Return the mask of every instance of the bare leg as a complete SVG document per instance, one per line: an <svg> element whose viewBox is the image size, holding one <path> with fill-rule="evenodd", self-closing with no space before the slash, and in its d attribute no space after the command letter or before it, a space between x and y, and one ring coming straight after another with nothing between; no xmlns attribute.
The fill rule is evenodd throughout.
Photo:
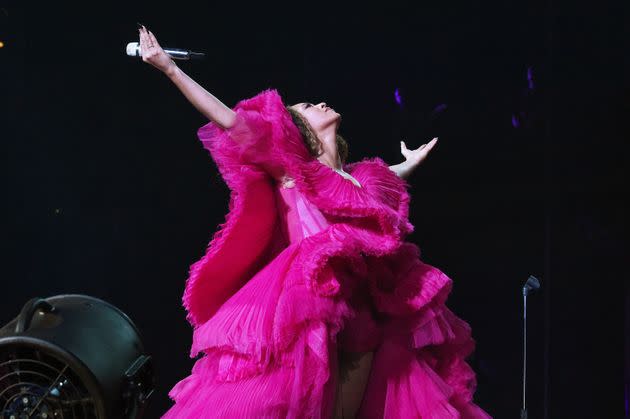
<svg viewBox="0 0 630 419"><path fill-rule="evenodd" d="M336 398L334 415L334 419L343 419L342 402L343 404L342 397L342 387L341 380L338 380L338 382L336 394Z"/></svg>
<svg viewBox="0 0 630 419"><path fill-rule="evenodd" d="M344 418L342 419L355 418L360 406L370 373L373 356L373 352L357 353L344 353L340 351L339 378L339 382L335 412L335 418Z"/></svg>

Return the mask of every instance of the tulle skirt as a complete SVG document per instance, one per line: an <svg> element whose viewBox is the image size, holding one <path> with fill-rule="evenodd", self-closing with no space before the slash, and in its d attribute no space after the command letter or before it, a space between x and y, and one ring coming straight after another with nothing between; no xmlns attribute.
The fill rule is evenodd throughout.
<svg viewBox="0 0 630 419"><path fill-rule="evenodd" d="M384 256L333 257L319 274L325 283L338 283L339 287L326 294L314 291L299 267L301 243L295 243L285 249L253 277L208 320L194 331L191 356L202 355L193 366L192 373L174 386L168 395L175 403L161 418L332 418L338 379L338 352L374 352L369 379L357 418L490 418L472 399L476 384L475 374L464 359L475 349L469 326L444 305L453 283L444 273L420 260L418 247L404 242L396 253Z"/></svg>

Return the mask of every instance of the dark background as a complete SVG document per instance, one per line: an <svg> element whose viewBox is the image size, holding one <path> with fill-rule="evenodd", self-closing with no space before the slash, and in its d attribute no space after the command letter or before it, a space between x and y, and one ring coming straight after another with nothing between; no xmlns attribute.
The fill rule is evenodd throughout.
<svg viewBox="0 0 630 419"><path fill-rule="evenodd" d="M440 138L429 158L411 178L411 220L417 229L408 239L421 247L424 261L438 267L455 280L448 306L471 325L478 347L470 362L478 375L477 403L496 418L518 417L521 405L522 355L522 286L530 274L540 278L542 289L528 299L528 403L530 418L617 418L628 417L624 391L624 299L628 299L626 255L627 207L629 88L624 60L628 53L627 11L618 4L568 1L490 2L423 2L414 6L397 1L372 6L350 7L327 1L270 6L239 3L156 5L155 1L126 5L109 2L80 4L4 2L0 10L0 74L3 163L3 276L0 291L0 326L15 317L28 298L66 293L88 294L110 302L126 312L142 331L148 353L155 359L159 381L146 417L156 418L171 405L166 393L190 372L191 329L186 322L181 297L189 265L198 259L227 210L228 192L207 152L197 140L196 130L207 122L161 72L123 52L127 42L138 41L137 20L153 31L162 45L206 52L206 61L179 63L186 73L230 106L267 88L277 88L287 103L325 101L343 115L341 131L350 144L350 161L378 155L391 164L400 163L399 140L414 148L436 136ZM400 106L395 99L396 88L403 100Z"/></svg>

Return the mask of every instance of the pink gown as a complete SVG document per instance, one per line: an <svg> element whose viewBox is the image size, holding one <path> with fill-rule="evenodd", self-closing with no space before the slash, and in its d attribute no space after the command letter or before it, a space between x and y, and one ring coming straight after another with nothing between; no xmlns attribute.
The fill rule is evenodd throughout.
<svg viewBox="0 0 630 419"><path fill-rule="evenodd" d="M190 357L202 355L193 366L191 375L178 382L168 394L175 403L161 418L333 418L338 377L337 351L374 353L370 375L357 418L490 418L472 401L476 383L475 374L464 359L475 349L468 324L454 315L444 304L453 283L443 272L421 261L419 247L403 240L414 228L408 221L409 187L378 157L343 166L360 183L360 187L309 155L277 91L269 89L236 105L237 124L226 131L210 122L197 132L231 191L228 215L211 241L204 256L192 265L182 301L194 330Z"/></svg>

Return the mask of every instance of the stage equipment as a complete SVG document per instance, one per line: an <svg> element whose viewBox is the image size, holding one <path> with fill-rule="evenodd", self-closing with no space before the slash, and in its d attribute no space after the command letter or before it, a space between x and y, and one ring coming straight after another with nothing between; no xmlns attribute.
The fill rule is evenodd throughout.
<svg viewBox="0 0 630 419"><path fill-rule="evenodd" d="M145 354L139 331L130 319L121 310L106 302L90 296L75 294L66 294L45 298L32 298L23 307L18 316L0 329L0 417L4 419L35 418L92 418L101 419L142 417L147 400L154 390L154 382L152 358Z"/></svg>
<svg viewBox="0 0 630 419"><path fill-rule="evenodd" d="M540 288L540 281L535 277L530 275L522 289L523 299L524 304L523 305L523 378L522 399L523 405L521 410L520 419L527 419L526 396L526 371L527 349L526 339L527 335L526 310L527 306L527 296Z"/></svg>

